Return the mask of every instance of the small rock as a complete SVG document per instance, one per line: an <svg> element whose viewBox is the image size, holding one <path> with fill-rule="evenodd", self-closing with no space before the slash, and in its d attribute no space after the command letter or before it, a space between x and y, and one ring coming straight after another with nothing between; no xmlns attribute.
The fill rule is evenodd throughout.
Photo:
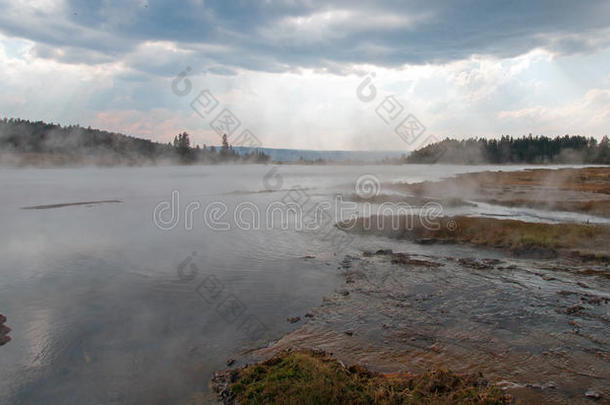
<svg viewBox="0 0 610 405"><path fill-rule="evenodd" d="M492 260L481 259L481 260L473 258L461 258L457 261L463 266L468 267L477 270L485 270L492 269L497 263Z"/></svg>
<svg viewBox="0 0 610 405"><path fill-rule="evenodd" d="M304 316L307 318L313 318L314 316L314 314L310 313L306 313Z"/></svg>
<svg viewBox="0 0 610 405"><path fill-rule="evenodd" d="M341 289L337 290L337 293L343 296L345 296L349 295L349 291L348 290L343 288L344 289Z"/></svg>
<svg viewBox="0 0 610 405"><path fill-rule="evenodd" d="M596 400L599 399L601 399L601 394L600 394L597 392L590 389L585 392L585 397Z"/></svg>
<svg viewBox="0 0 610 405"><path fill-rule="evenodd" d="M587 302L587 303L595 305L599 305L603 303L608 303L609 299L604 297L598 296L588 295L587 297L583 297L583 301Z"/></svg>
<svg viewBox="0 0 610 405"><path fill-rule="evenodd" d="M353 258L349 255L346 255L342 261L340 262L341 267L346 268L346 269L351 267L352 265Z"/></svg>
<svg viewBox="0 0 610 405"><path fill-rule="evenodd" d="M301 320L301 317L299 316L294 316L296 317L291 317L287 318L287 321L290 323L295 323Z"/></svg>
<svg viewBox="0 0 610 405"><path fill-rule="evenodd" d="M7 321L7 317L2 314L0 314L0 346L1 346L7 343L11 340L11 337L7 335L11 330L12 329L7 326L3 324Z"/></svg>
<svg viewBox="0 0 610 405"><path fill-rule="evenodd" d="M440 344L436 343L432 344L434 345L428 346L428 350L435 351L433 352L440 353L442 350L442 348Z"/></svg>
<svg viewBox="0 0 610 405"><path fill-rule="evenodd" d="M506 391L510 389L520 388L524 386L523 385L513 382L505 380L502 380L496 383L496 384L502 391ZM513 402L508 402L511 403Z"/></svg>
<svg viewBox="0 0 610 405"><path fill-rule="evenodd" d="M565 312L567 314L573 314L581 311L584 310L584 307L580 305L576 304L566 309Z"/></svg>
<svg viewBox="0 0 610 405"><path fill-rule="evenodd" d="M570 296L568 295L577 294L574 292L565 290L561 290L557 292L557 294L565 296Z"/></svg>
<svg viewBox="0 0 610 405"><path fill-rule="evenodd" d="M428 245L436 243L438 241L434 238L421 238L416 240L416 243L426 245Z"/></svg>
<svg viewBox="0 0 610 405"><path fill-rule="evenodd" d="M230 359L226 361L226 364L228 367L233 365L234 363L235 365L235 361L234 359Z"/></svg>
<svg viewBox="0 0 610 405"><path fill-rule="evenodd" d="M353 336L354 332L352 330L348 330L344 332L345 334L349 336Z"/></svg>

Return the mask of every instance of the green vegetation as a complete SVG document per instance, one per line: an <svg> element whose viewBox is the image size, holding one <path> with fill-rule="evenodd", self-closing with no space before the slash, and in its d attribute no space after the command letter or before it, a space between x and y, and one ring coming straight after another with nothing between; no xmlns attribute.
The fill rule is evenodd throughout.
<svg viewBox="0 0 610 405"><path fill-rule="evenodd" d="M499 139L471 138L464 140L447 139L424 147L415 151L403 161L407 163L443 163L476 164L488 163L492 164L515 163L583 163L610 164L610 147L607 135L599 142L595 139L582 136L566 136L553 138L542 136L533 137L530 133L528 137L515 138L508 136L503 136Z"/></svg>
<svg viewBox="0 0 610 405"><path fill-rule="evenodd" d="M227 135L222 136L222 147L192 146L189 134L184 132L175 137L172 143L164 144L116 133L77 126L63 126L41 122L31 122L26 120L5 118L0 121L0 157L8 163L53 165L74 164L126 165L141 164L152 164L165 161L172 163L185 163L256 162L266 162L270 157L257 150L249 154L237 154L228 142Z"/></svg>
<svg viewBox="0 0 610 405"><path fill-rule="evenodd" d="M240 369L236 381L230 385L230 392L239 404L419 404L501 404L508 403L508 399L499 388L490 384L480 376L459 376L444 370L433 371L417 376L407 374L385 375L371 372L360 366L345 367L339 362L323 352L283 352L274 358L259 364Z"/></svg>

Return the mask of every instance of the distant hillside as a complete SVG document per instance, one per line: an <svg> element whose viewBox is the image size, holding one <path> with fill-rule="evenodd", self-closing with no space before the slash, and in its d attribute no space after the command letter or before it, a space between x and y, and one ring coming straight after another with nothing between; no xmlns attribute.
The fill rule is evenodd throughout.
<svg viewBox="0 0 610 405"><path fill-rule="evenodd" d="M405 159L410 152L398 151L323 151L313 150L291 149L257 148L269 156L271 161L284 162L317 162L321 161L342 162L346 163L353 162L358 162L373 163L401 159ZM238 154L251 153L254 149L246 147L236 147L233 148Z"/></svg>
<svg viewBox="0 0 610 405"><path fill-rule="evenodd" d="M187 133L178 134L172 143L165 144L112 132L78 126L64 126L37 121L3 118L0 122L0 164L45 166L68 165L140 165L164 163L173 164L177 163L186 164L232 162L266 162L270 160L278 162L325 163L335 162L350 163L370 163L379 162L394 163L403 161L407 156L405 152L389 151L378 152L354 151L323 151L288 149L234 147L228 144L217 146L192 147Z"/></svg>
<svg viewBox="0 0 610 405"><path fill-rule="evenodd" d="M29 165L44 166L67 165L139 165L165 163L179 163L183 164L233 162L263 162L268 160L267 156L257 151L247 154L237 154L227 142L220 146L207 148L191 147L189 135L185 132L176 136L173 143L163 144L148 140L96 129L73 126L64 127L39 121L31 122L26 120L5 118L0 121L0 163L12 165Z"/></svg>
<svg viewBox="0 0 610 405"><path fill-rule="evenodd" d="M107 164L135 164L139 162L155 162L163 157L172 158L172 147L142 139L111 132L77 126L61 126L40 121L34 122L18 119L4 119L0 121L0 151L3 163L40 164L44 165L86 163Z"/></svg>
<svg viewBox="0 0 610 405"><path fill-rule="evenodd" d="M503 136L499 139L478 139L472 138L464 140L446 139L440 142L428 145L415 151L404 160L405 163L422 163L491 164L524 163L542 164L546 163L601 164L610 164L610 149L607 135L599 143L596 139L579 136L565 136L553 138L530 135L526 137L516 138L508 136Z"/></svg>

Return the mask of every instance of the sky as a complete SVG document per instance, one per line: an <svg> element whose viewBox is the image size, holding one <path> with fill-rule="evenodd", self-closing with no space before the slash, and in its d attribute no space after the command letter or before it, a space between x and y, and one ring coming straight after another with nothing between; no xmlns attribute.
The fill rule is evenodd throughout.
<svg viewBox="0 0 610 405"><path fill-rule="evenodd" d="M230 142L238 142L245 130L266 147L330 150L411 150L442 138L484 137L577 134L599 138L610 133L610 1L395 1L366 1L268 0L264 1L152 0L94 1L77 0L0 0L0 116L95 127L167 143L179 132L188 131L194 144L220 144L220 133L228 133Z"/></svg>

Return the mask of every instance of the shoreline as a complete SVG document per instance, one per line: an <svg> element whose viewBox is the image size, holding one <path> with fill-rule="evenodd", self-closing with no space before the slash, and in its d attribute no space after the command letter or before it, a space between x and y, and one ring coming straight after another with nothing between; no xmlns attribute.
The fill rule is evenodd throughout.
<svg viewBox="0 0 610 405"><path fill-rule="evenodd" d="M236 363L239 368L259 364L291 351L314 350L329 354L341 364L364 367L374 373L424 375L431 370L447 368L458 375L479 373L517 402L555 403L560 402L581 402L610 397L610 341L603 332L610 322L607 313L610 301L610 255L607 244L610 227L602 225L526 223L522 221L466 217L443 217L438 233L424 229L399 229L393 233L385 230L363 229L366 218L359 218L356 228L347 230L378 238L379 250L372 252L363 250L359 256L345 256L338 270L344 279L343 285L316 307L296 321L298 327L269 346L244 353ZM446 243L463 245L469 254L461 257L443 254ZM400 252L384 248L384 238L388 236L402 241ZM232 385L221 378L221 371L212 387L226 393ZM426 255L409 253L413 243L428 248L431 253ZM448 229L447 224L453 220L459 225L455 230ZM605 181L610 182L610 169L604 169ZM512 177L523 178L526 171ZM592 192L579 190L587 196Z"/></svg>
<svg viewBox="0 0 610 405"><path fill-rule="evenodd" d="M319 306L307 313L298 327L269 346L249 352L237 361L239 366L258 364L273 358L285 351L316 350L328 353L347 366L357 365L379 373L406 373L422 375L431 370L446 368L460 376L480 373L505 393L520 401L541 403L572 402L586 399L591 392L604 398L610 397L610 358L604 350L610 342L598 328L610 321L605 314L610 298L605 292L610 285L608 266L598 267L597 272L587 265L579 265L569 259L532 261L523 259L423 256L380 249L374 253L365 252L361 257L346 257L342 263L343 284ZM531 298L541 283L549 283L540 297ZM506 308L497 308L496 300L503 302ZM458 284L450 277L458 277ZM497 289L493 283L502 283Z"/></svg>
<svg viewBox="0 0 610 405"><path fill-rule="evenodd" d="M610 166L588 166L580 168L562 168L552 169L544 168L526 169L522 171L492 171L465 173L438 181L427 181L416 183L402 183L386 185L392 190L409 193L415 196L440 199L457 199L470 200L509 207L519 207L566 211L610 217L610 181L608 177Z"/></svg>

